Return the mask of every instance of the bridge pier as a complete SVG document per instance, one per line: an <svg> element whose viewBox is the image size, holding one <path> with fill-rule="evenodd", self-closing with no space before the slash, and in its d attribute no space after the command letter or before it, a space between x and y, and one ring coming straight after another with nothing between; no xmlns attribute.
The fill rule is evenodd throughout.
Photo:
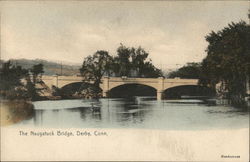
<svg viewBox="0 0 250 162"><path fill-rule="evenodd" d="M165 78L164 77L161 77L157 78L158 80L157 96L157 100L162 100L163 98L164 86L164 82Z"/></svg>
<svg viewBox="0 0 250 162"><path fill-rule="evenodd" d="M53 86L58 87L58 75L53 75L52 84L51 89L52 87Z"/></svg>
<svg viewBox="0 0 250 162"><path fill-rule="evenodd" d="M107 98L108 96L108 91L104 91L102 92L103 96L103 97Z"/></svg>
<svg viewBox="0 0 250 162"><path fill-rule="evenodd" d="M102 89L103 87L103 92L102 93L103 97L108 97L109 85L109 78L110 77L106 76L103 78L103 85Z"/></svg>
<svg viewBox="0 0 250 162"><path fill-rule="evenodd" d="M162 100L163 96L163 91L157 91L157 100Z"/></svg>

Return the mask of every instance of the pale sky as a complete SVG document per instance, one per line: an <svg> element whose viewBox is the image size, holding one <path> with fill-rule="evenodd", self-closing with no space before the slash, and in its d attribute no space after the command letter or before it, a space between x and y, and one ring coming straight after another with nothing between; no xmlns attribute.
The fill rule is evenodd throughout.
<svg viewBox="0 0 250 162"><path fill-rule="evenodd" d="M98 50L107 50L112 55L116 54L116 50L120 43L130 47L135 47L142 46L146 51L150 53L150 57L155 65L160 68L174 68L188 62L200 62L206 55L205 50L208 45L205 40L205 36L213 30L218 31L232 21L237 22L241 20L248 21L247 15L249 7L249 1L241 1L237 2L233 1L190 1L192 2L183 1L118 1L120 2L110 1L99 2L91 1L1 1L1 58L6 60L12 58L43 59L60 62L60 61L81 64L84 58Z"/></svg>

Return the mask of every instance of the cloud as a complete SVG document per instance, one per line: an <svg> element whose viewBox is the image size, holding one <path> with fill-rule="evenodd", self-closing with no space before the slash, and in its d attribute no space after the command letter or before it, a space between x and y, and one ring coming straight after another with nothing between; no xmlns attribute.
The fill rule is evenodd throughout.
<svg viewBox="0 0 250 162"><path fill-rule="evenodd" d="M71 3L67 7L59 3L26 3L30 5L17 5L13 4L8 6L6 1L2 15L1 28L1 47L2 58L6 59L13 58L26 58L31 59L38 58L52 60L68 61L81 63L84 57L92 54L98 50L107 50L110 54L114 55L118 46L122 43L126 46L131 46L136 47L141 46L151 54L149 56L158 67L163 66L169 67L194 61L201 61L205 54L207 44L204 38L211 30L216 30L226 25L231 19L236 20L241 18L246 8L243 2L235 3L224 2L228 5L224 8L224 4L208 2L205 3L193 2L186 6L176 2L160 2L151 4L150 2L144 5L139 2L121 2L118 4L110 5L115 2L97 3L92 2L78 3ZM226 17L227 13L234 13ZM223 16L217 14L222 12ZM191 6L192 12L189 11ZM240 12L240 8L244 9Z"/></svg>

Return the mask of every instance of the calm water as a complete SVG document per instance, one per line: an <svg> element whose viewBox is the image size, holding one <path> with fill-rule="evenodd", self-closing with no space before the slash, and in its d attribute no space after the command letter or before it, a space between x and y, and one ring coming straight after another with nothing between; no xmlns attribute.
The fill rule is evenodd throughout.
<svg viewBox="0 0 250 162"><path fill-rule="evenodd" d="M168 100L158 101L143 97L138 97L133 100L119 99L79 100L38 101L33 103L35 107L35 115L30 119L25 120L13 126L36 127L67 128L139 128L156 129L179 130L203 130L208 129L249 128L249 114L245 112L241 112L234 108L225 106L207 106L200 100L184 100L166 101Z"/></svg>

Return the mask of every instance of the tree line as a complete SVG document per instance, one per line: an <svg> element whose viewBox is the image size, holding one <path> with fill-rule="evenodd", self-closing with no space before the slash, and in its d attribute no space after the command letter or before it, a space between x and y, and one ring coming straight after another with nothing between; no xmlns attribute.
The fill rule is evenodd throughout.
<svg viewBox="0 0 250 162"><path fill-rule="evenodd" d="M100 50L89 56L84 59L82 66L79 70L83 78L83 82L81 86L77 95L84 97L88 96L96 98L101 96L101 91L100 86L102 76L110 76L145 77L157 77L162 76L161 70L155 67L150 59L148 59L148 53L144 49L140 47L136 48L132 47L126 47L121 44L117 50L117 55L113 56L109 55L108 51ZM1 62L0 75L0 97L6 99L26 99L37 100L41 98L40 94L42 89L37 86L38 84L42 82L41 77L44 72L43 64L37 64L27 69L24 68L11 63L11 60L6 62ZM75 93L73 92L69 92L70 96L63 90L56 87L52 87L52 95L58 95L64 97L69 97ZM94 82L91 85L90 82Z"/></svg>
<svg viewBox="0 0 250 162"><path fill-rule="evenodd" d="M100 50L89 56L84 59L80 72L82 76L84 81L88 82L89 81L93 81L95 86L99 87L101 80L102 76L111 76L120 77L124 76L129 77L138 77L151 78L158 77L162 76L162 71L154 66L152 62L148 57L149 53L144 50L144 49L140 47L136 48L132 47L127 47L122 44L117 48L116 56L111 56L108 51Z"/></svg>
<svg viewBox="0 0 250 162"><path fill-rule="evenodd" d="M228 98L232 105L239 107L246 107L247 101L249 102L249 94L247 94L247 90L249 85L250 73L250 27L245 21L241 21L237 23L232 22L222 29L216 32L213 31L206 36L205 39L209 44L206 50L207 56L203 59L201 63L190 63L177 70L170 73L169 77L173 78L175 77L188 78L199 79L199 83L217 90L217 95L222 98Z"/></svg>
<svg viewBox="0 0 250 162"><path fill-rule="evenodd" d="M36 87L36 84L42 80L39 79L44 72L43 69L43 64L38 64L33 66L32 68L28 69L23 68L20 66L13 65L10 61L6 61L8 62L3 62L1 63L0 74L0 97L3 99L25 99L36 100L40 98L40 97L39 93L40 89Z"/></svg>
<svg viewBox="0 0 250 162"><path fill-rule="evenodd" d="M152 60L148 58L149 54L143 48L139 46L138 48L132 47L127 47L122 44L116 49L116 55L110 55L108 51L102 50L97 50L94 54L89 56L84 59L82 66L80 69L81 76L83 77L83 82L82 87L86 87L87 83L89 87L82 89L77 95L84 96L92 96L93 98L97 98L101 96L101 90L100 86L101 80L103 76L124 77L142 77L146 78L155 77L159 77L163 75L161 70L157 68L153 65ZM94 82L90 85L88 83L90 82Z"/></svg>

